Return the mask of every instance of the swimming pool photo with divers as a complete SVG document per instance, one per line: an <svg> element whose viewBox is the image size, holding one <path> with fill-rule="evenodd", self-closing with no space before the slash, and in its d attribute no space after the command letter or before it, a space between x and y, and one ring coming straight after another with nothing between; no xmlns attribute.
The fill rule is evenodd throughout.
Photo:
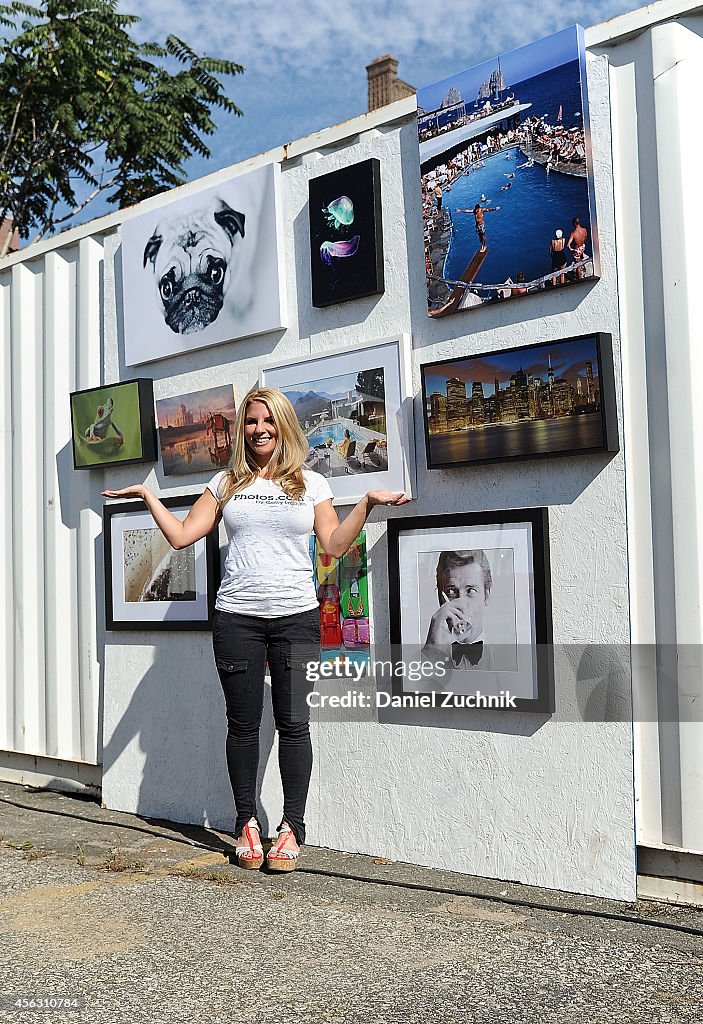
<svg viewBox="0 0 703 1024"><path fill-rule="evenodd" d="M444 194L444 205L451 210L453 225L452 239L445 262L444 277L457 281L480 246L472 213L457 213L457 209L472 210L477 202L486 207L500 206L500 210L484 214L488 254L476 278L476 283L501 284L509 277L515 282L519 271L523 271L528 282L551 272L549 244L558 228L567 240L572 229L572 219L577 216L590 233L585 251L592 253L587 178L564 174L554 169L549 173L541 165L523 166L529 160L518 148L506 151L501 151L483 160L484 164L459 177ZM510 183L510 189L500 190ZM488 293L480 292L482 298Z"/></svg>

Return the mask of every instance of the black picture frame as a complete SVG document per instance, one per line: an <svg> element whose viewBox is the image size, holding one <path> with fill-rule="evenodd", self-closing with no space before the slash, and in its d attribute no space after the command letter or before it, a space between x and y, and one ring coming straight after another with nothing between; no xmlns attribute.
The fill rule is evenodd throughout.
<svg viewBox="0 0 703 1024"><path fill-rule="evenodd" d="M615 383L611 335L601 332L462 356L421 365L423 415L427 469L446 469L478 464L603 453L616 454L619 449ZM550 388L548 366L552 355L570 354L576 360L577 353L592 352L592 358L582 360L586 376L576 375L580 394L568 380L557 378ZM484 415L483 423L462 424L456 412L460 408L462 383L468 396L479 385L477 419ZM535 381L533 373L525 369L532 360L543 364L548 379L540 385L541 391L532 393L531 385L520 383L503 388L509 371ZM441 403L430 381L439 377L437 370L444 367L446 378L446 418L443 431ZM450 419L448 387L451 380L459 381L458 396L454 401L455 414ZM505 420L496 420L502 402L495 389L495 379L506 398ZM540 411L572 408L560 415L528 415L534 404ZM532 398L546 390L550 401ZM483 384L493 388L492 396L483 395ZM590 381L587 368L589 362L591 366Z"/></svg>
<svg viewBox="0 0 703 1024"><path fill-rule="evenodd" d="M473 694L477 691L497 699L501 693L512 694L513 702L507 705L491 704L503 713L513 711L551 714L555 710L548 508L534 508L395 518L387 522L390 628L390 640L395 666L391 682L394 696L409 692ZM501 635L497 645L483 639L491 627L485 612L482 622L471 618L471 612L462 611L484 644L477 664L462 660L457 671L453 648L428 645L430 612L446 605L438 599L440 559L436 556L443 551L464 555L458 561L471 562L484 586L483 606L486 608L500 585L504 611L493 616L494 636ZM441 674L428 674L419 686L417 682L404 684L406 673L402 665L412 661L443 662ZM485 575L479 552L488 555L489 575ZM439 700L431 706L455 708L457 703L445 705ZM422 565L430 567L428 575L423 574ZM511 620L515 622L513 635L509 633ZM460 602L451 595L445 600ZM492 548L485 542L492 537ZM504 566L497 565L498 555Z"/></svg>
<svg viewBox="0 0 703 1024"><path fill-rule="evenodd" d="M380 161L374 157L357 163L309 180L309 216L312 305L319 308L384 292L384 269Z"/></svg>
<svg viewBox="0 0 703 1024"><path fill-rule="evenodd" d="M140 570L137 561L148 564L153 543L158 544L156 557L169 556L169 546L160 533L145 503L141 501L107 503L103 508L103 527L106 629L110 631L131 630L204 630L212 628L216 593L220 578L219 547L216 530L181 552L170 548L170 556L180 560L181 566L165 565L162 578L146 580L153 585L152 593L157 593L167 574L182 572L194 585L193 598L182 597L163 600L153 597L147 599L127 597L127 586L134 593L138 592L140 575L145 578L145 572ZM201 494L190 494L162 498L162 503L174 513L187 512ZM130 527L134 532L154 533L140 544L136 538L129 556L130 566L127 570L124 543L119 544L119 539ZM115 557L121 551L121 562L116 564ZM130 572L131 579L127 580L126 571Z"/></svg>
<svg viewBox="0 0 703 1024"><path fill-rule="evenodd" d="M90 470L157 461L156 428L152 378L134 378L129 380L72 392L70 396L70 409L74 470ZM118 426L121 404L127 408L126 415ZM105 409L109 398L114 402L114 409L112 413ZM98 433L88 436L91 426L96 427Z"/></svg>

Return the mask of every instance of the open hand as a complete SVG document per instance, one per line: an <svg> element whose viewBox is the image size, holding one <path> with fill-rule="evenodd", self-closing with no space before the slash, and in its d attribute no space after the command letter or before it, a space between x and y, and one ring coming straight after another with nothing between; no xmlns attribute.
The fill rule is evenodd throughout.
<svg viewBox="0 0 703 1024"><path fill-rule="evenodd" d="M390 505L397 506L405 504L411 500L402 492L392 492L385 490L380 490L376 491L371 491L367 492L367 497L370 508L380 505L388 506Z"/></svg>
<svg viewBox="0 0 703 1024"><path fill-rule="evenodd" d="M145 500L148 489L142 484L136 484L120 489L106 489L101 492L103 496L110 498L138 498Z"/></svg>

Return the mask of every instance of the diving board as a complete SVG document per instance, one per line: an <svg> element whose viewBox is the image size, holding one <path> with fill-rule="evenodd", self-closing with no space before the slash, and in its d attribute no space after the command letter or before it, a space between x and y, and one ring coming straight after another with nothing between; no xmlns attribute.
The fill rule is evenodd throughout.
<svg viewBox="0 0 703 1024"><path fill-rule="evenodd" d="M457 284L454 288L446 303L437 309L428 311L430 317L441 317L447 315L456 311L460 306L461 301L469 290ZM488 249L482 251L479 249L474 255L462 274L460 280L466 284L471 283L478 272L488 253Z"/></svg>

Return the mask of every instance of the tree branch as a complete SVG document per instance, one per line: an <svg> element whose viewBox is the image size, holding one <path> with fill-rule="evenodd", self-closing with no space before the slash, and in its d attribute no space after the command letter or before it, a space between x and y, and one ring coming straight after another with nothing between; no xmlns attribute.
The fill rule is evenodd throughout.
<svg viewBox="0 0 703 1024"><path fill-rule="evenodd" d="M31 244L41 239L47 230L51 229L69 220L77 214L83 209L101 192L112 186L124 170L122 168L122 172L118 171L109 179L94 189L82 202L75 206L72 210L58 218L52 219L57 200L55 199L53 203L52 208L45 222L36 236L31 240Z"/></svg>
<svg viewBox="0 0 703 1024"><path fill-rule="evenodd" d="M8 138L7 143L0 159L0 170L3 168L9 151L14 139L14 135L20 111L27 91L33 83L34 79L30 78L21 91L16 105L13 117L8 134Z"/></svg>

